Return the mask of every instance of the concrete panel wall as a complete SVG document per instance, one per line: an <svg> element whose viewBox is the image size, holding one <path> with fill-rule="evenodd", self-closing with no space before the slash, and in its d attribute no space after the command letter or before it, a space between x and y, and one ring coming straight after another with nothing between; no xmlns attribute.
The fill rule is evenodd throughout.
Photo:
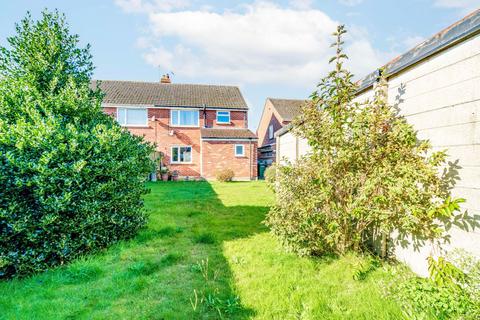
<svg viewBox="0 0 480 320"><path fill-rule="evenodd" d="M418 131L419 139L428 139L431 143L434 150L446 150L449 156L448 161L458 166L458 180L456 186L452 191L453 196L465 198L467 201L463 207L470 215L480 214L480 35L470 39L423 61L389 79L388 84L388 99L389 103L399 108L400 112ZM468 232L455 228L448 232L451 236L451 243L444 247L448 250L455 248L463 248L480 257L480 231L476 230ZM397 247L395 251L398 258L404 261L418 274L428 275L426 257L432 252L432 248L427 246L418 251L408 248ZM362 94L357 98L362 99L373 96L372 89Z"/></svg>
<svg viewBox="0 0 480 320"><path fill-rule="evenodd" d="M284 135L277 137L277 163L284 164L286 163L286 160L291 162L297 160L297 138L290 132L284 133Z"/></svg>

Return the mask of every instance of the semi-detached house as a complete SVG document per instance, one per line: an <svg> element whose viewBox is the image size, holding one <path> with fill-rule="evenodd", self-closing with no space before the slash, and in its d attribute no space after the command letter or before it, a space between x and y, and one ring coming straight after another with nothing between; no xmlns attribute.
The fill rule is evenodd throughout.
<svg viewBox="0 0 480 320"><path fill-rule="evenodd" d="M102 106L105 113L112 115L118 122L133 134L141 136L156 145L156 151L163 154L163 164L172 171L177 169L180 178L197 179L214 179L217 172L223 169L232 169L235 173L235 180L251 180L257 178L257 139L255 134L248 129L248 107L238 87L230 86L190 84L173 84L165 75L160 82L110 81L92 81L92 87L99 86L105 95Z"/></svg>

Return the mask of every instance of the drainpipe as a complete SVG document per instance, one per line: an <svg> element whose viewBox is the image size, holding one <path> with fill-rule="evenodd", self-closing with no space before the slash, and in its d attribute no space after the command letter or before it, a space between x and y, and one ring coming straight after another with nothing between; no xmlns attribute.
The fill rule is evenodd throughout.
<svg viewBox="0 0 480 320"><path fill-rule="evenodd" d="M252 141L250 138L250 158L249 156L250 161L248 162L250 162L249 169L250 180L252 180L253 176L252 178L252 159L253 155L252 150Z"/></svg>
<svg viewBox="0 0 480 320"><path fill-rule="evenodd" d="M204 128L207 128L207 122L206 107L207 107L206 104L203 104L203 108L204 124Z"/></svg>
<svg viewBox="0 0 480 320"><path fill-rule="evenodd" d="M202 179L203 177L203 140L200 136L200 173Z"/></svg>

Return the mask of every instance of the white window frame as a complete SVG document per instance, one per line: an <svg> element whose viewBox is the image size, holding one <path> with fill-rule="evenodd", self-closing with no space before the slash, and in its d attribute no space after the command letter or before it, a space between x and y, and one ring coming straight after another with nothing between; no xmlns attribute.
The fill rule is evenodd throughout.
<svg viewBox="0 0 480 320"><path fill-rule="evenodd" d="M171 127L199 127L200 125L200 114L199 109L185 109L182 108L178 109L170 109L170 120L169 122ZM180 122L180 111L192 111L197 112L197 116L198 116L196 125L181 125ZM172 121L173 119L173 115L172 117L173 112L178 112L178 114L177 118L179 122L178 124L174 124Z"/></svg>
<svg viewBox="0 0 480 320"><path fill-rule="evenodd" d="M123 106L121 107L117 107L116 110L116 119L120 126L125 127L147 127L148 125L148 108L144 107L143 107ZM146 113L145 124L128 124L127 121L127 116L128 110L132 110L130 109L141 110L145 110ZM125 109L125 115L124 124L120 123L119 118L119 110L121 109Z"/></svg>
<svg viewBox="0 0 480 320"><path fill-rule="evenodd" d="M269 133L269 139L273 139L274 137L274 131L273 124L270 124L268 129Z"/></svg>
<svg viewBox="0 0 480 320"><path fill-rule="evenodd" d="M234 147L234 151L235 157L244 157L245 155L245 145L241 144L235 144ZM242 148L242 152L241 154L237 154L237 147L238 147L241 146Z"/></svg>
<svg viewBox="0 0 480 320"><path fill-rule="evenodd" d="M216 112L216 123L219 124L231 124L231 115L230 111L218 110ZM219 114L220 113L227 113L228 115L228 120L227 122L221 121L218 120ZM225 116L227 115L223 115L221 116Z"/></svg>
<svg viewBox="0 0 480 320"><path fill-rule="evenodd" d="M193 149L191 145L172 145L170 149L171 152L170 157L170 163L173 164L192 164L193 162ZM173 158L173 150L174 148L178 148L179 149L178 154L180 155L180 148L187 148L189 147L191 151L190 161L189 162L181 161L174 161ZM180 156L179 157L180 160Z"/></svg>

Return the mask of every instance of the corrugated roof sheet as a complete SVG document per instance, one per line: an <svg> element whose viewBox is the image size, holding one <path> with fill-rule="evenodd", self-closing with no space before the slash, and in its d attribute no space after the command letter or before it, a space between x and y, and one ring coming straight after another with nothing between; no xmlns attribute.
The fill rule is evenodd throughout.
<svg viewBox="0 0 480 320"><path fill-rule="evenodd" d="M232 86L211 85L189 84L168 84L153 82L146 82L124 81L100 80L100 88L106 95L103 101L105 103L127 105L145 105L164 106L187 107L203 107L204 104L208 107L232 109L249 109L238 87ZM95 79L91 84L92 89L96 87L97 82Z"/></svg>
<svg viewBox="0 0 480 320"><path fill-rule="evenodd" d="M248 129L231 129L211 128L201 128L201 135L202 139L206 138L215 139L234 139L236 138L241 139L256 139L256 135Z"/></svg>
<svg viewBox="0 0 480 320"><path fill-rule="evenodd" d="M288 99L284 99L268 98L282 118L283 121L292 121L299 113L300 115L301 108L308 100Z"/></svg>

